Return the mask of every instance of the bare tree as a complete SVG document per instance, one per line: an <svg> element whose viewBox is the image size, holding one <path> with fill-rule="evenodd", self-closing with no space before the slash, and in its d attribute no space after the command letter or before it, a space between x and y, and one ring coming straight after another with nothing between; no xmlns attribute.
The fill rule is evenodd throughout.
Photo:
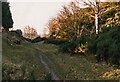
<svg viewBox="0 0 120 82"><path fill-rule="evenodd" d="M88 12L86 13L88 15L95 19L96 34L98 34L99 33L99 19L105 10L107 6L108 8L109 4L106 4L106 6L103 7L103 8L100 8L100 3L102 2L100 0L81 0L79 1L79 0L78 1L76 0L77 3L79 3L79 4L83 4L84 6L90 7L93 11L94 12L94 15ZM82 1L82 2L81 2Z"/></svg>
<svg viewBox="0 0 120 82"><path fill-rule="evenodd" d="M37 37L37 33L35 29L30 27L31 26L28 26L24 28L24 32L23 36L30 39L33 39Z"/></svg>
<svg viewBox="0 0 120 82"><path fill-rule="evenodd" d="M43 32L43 36L46 37L47 35L47 33L48 29L46 28L44 28Z"/></svg>

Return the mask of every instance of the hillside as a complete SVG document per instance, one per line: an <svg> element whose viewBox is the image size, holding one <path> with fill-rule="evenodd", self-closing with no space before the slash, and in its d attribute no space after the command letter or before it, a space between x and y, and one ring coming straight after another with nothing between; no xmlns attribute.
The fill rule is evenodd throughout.
<svg viewBox="0 0 120 82"><path fill-rule="evenodd" d="M17 80L21 79L22 80L26 80L43 79L44 73L44 68L40 60L39 55L39 51L35 50L32 46L32 44L20 38L19 37L15 32L11 32L9 33L3 33L3 37L2 42L3 42L2 44L3 48L2 48L3 50L2 55L3 53L2 57L3 63L3 80ZM20 44L17 44L15 43L16 41L20 41Z"/></svg>
<svg viewBox="0 0 120 82"><path fill-rule="evenodd" d="M55 74L56 76L57 77L62 80L89 80L108 79L119 79L115 77L120 77L119 75L115 76L113 75L112 77L114 78L103 78L102 75L107 72L109 72L116 69L111 66L106 64L105 62L97 63L93 56L86 57L82 56L70 56L70 54L68 53L63 53L59 51L59 46L57 45L51 44L47 44L43 41L36 43L31 43L23 39L19 38L19 36L14 32L11 32L7 33L3 33L3 55L2 54L3 66L2 70L3 72L3 80L40 80L51 79L51 76L52 76ZM20 44L17 44L13 41L15 41L14 36L19 42L20 40ZM51 70L53 71L50 71L51 75L49 74L48 73L46 70L46 65L49 70ZM55 79L54 77L53 79Z"/></svg>

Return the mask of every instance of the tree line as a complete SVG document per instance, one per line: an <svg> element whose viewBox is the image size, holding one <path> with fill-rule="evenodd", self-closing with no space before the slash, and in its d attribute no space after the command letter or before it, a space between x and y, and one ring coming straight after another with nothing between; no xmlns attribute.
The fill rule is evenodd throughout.
<svg viewBox="0 0 120 82"><path fill-rule="evenodd" d="M60 50L63 52L70 52L72 56L73 55L83 55L85 56L92 55L96 58L98 62L103 61L107 61L105 62L119 65L120 63L120 47L120 38L119 40L120 34L120 1L118 2L102 2L94 0L87 0L82 2L76 1L72 2L68 5L63 6L62 10L59 13L58 11L57 17L51 18L48 23L49 35L48 33L47 37L53 37L53 39L49 39L45 42L57 44L60 43L60 39L63 44L60 44ZM85 7L81 7L80 5L82 4L86 6ZM62 41L64 40L65 42Z"/></svg>
<svg viewBox="0 0 120 82"><path fill-rule="evenodd" d="M118 2L98 2L95 0L89 1L91 0L87 0L87 2L83 1L82 2L81 4L79 1L72 2L68 5L67 6L63 6L63 8L57 15L57 17L51 18L48 23L49 35L55 35L56 37L57 39L57 37L70 40L76 39L82 35L89 35L93 33L94 33L98 34L101 30L103 26L106 26L104 25L108 22L105 20L110 20L107 18L113 17L113 16L116 12L116 16L118 11L119 14L120 5L119 7L120 3ZM87 6L88 7L82 8L80 7L80 4Z"/></svg>

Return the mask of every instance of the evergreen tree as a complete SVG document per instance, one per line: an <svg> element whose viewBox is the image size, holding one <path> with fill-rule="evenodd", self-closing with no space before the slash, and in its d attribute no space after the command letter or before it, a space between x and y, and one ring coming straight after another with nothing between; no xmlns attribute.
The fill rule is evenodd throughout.
<svg viewBox="0 0 120 82"><path fill-rule="evenodd" d="M8 31L10 30L8 29L13 27L13 23L12 16L10 11L10 7L8 2L2 2L2 25L6 31Z"/></svg>

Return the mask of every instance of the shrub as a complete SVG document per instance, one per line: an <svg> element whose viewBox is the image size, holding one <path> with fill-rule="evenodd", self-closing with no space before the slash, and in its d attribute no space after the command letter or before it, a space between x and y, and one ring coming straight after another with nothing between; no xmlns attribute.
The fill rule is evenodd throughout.
<svg viewBox="0 0 120 82"><path fill-rule="evenodd" d="M115 69L117 70L112 70L103 74L101 77L103 78L110 79L117 79L115 80L119 79L120 75L120 69Z"/></svg>
<svg viewBox="0 0 120 82"><path fill-rule="evenodd" d="M108 64L108 62L114 64L118 64L120 63L119 59L120 61L120 54L119 56L120 52L120 37L119 39L120 35L120 27L118 26L114 26L116 27L111 27L107 28L105 27L99 35L92 35L93 39L92 37L89 43L88 48L89 52L92 52L93 55L94 53L98 61L103 60L105 60Z"/></svg>
<svg viewBox="0 0 120 82"><path fill-rule="evenodd" d="M73 43L67 42L65 43L60 45L60 49L59 50L63 52L71 52L75 46L75 44Z"/></svg>
<svg viewBox="0 0 120 82"><path fill-rule="evenodd" d="M34 43L38 42L43 41L43 37L42 39L40 36L34 39L31 39L23 37L26 41L33 43Z"/></svg>
<svg viewBox="0 0 120 82"><path fill-rule="evenodd" d="M33 43L34 43L42 41L42 38L40 36L36 38L30 41Z"/></svg>
<svg viewBox="0 0 120 82"><path fill-rule="evenodd" d="M50 43L58 45L63 44L67 41L62 39L56 39L58 38L54 39L48 38L47 39L43 41L46 43Z"/></svg>
<svg viewBox="0 0 120 82"><path fill-rule="evenodd" d="M40 38L43 40L41 41L48 39L45 37Z"/></svg>
<svg viewBox="0 0 120 82"><path fill-rule="evenodd" d="M85 53L87 49L87 41L85 45L81 44L80 44L75 48L74 52L77 54L85 54Z"/></svg>
<svg viewBox="0 0 120 82"><path fill-rule="evenodd" d="M83 36L73 41L64 43L65 44L60 45L60 50L64 52L69 52L73 54L81 54L85 53L86 49L87 48L85 44L86 44L87 38L88 37ZM80 50L80 49L82 49L81 53Z"/></svg>
<svg viewBox="0 0 120 82"><path fill-rule="evenodd" d="M31 39L23 37L24 39L25 40L29 42L31 42Z"/></svg>

